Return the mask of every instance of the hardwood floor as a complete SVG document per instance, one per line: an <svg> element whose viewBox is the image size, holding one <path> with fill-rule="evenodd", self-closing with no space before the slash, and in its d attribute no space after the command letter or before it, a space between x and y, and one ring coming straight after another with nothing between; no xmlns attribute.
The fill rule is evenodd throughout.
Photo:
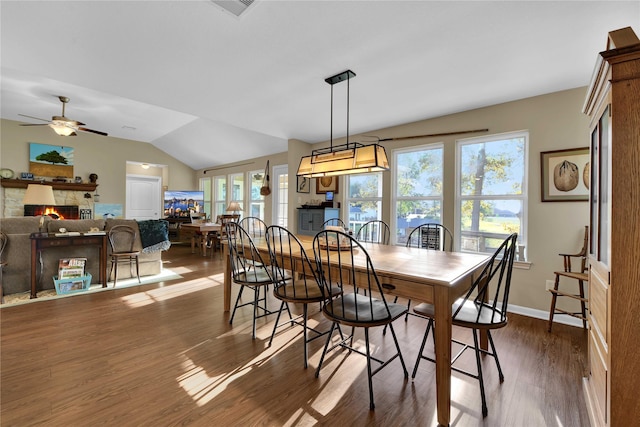
<svg viewBox="0 0 640 427"><path fill-rule="evenodd" d="M375 411L369 411L365 357L338 351L329 355L317 380L313 375L322 350L323 339L310 343L309 369L303 369L300 327L283 329L267 349L275 316L259 320L258 339L251 340L251 308L245 308L237 314L233 325L228 324L229 313L222 313L222 260L191 254L187 245L175 245L163 255L166 267L181 275L182 279L0 309L1 332L0 419L1 426L116 426L169 426L252 425L275 426L331 425L436 426L434 365L422 360L416 381L404 380L398 360L374 377ZM506 379L501 385L492 358L486 358L484 367L489 415L482 419L478 381L453 373L451 426L546 426L581 427L589 424L581 386L586 354L586 333L581 329L558 324L547 334L545 321L510 314L508 326L493 333ZM402 319L394 323L408 370L412 370L426 322L411 315L406 323ZM370 332L374 355L393 350L392 338L377 327ZM311 322L321 328L329 326L315 307ZM475 363L472 352L461 361L472 369ZM469 338L466 331L454 330L456 337Z"/></svg>

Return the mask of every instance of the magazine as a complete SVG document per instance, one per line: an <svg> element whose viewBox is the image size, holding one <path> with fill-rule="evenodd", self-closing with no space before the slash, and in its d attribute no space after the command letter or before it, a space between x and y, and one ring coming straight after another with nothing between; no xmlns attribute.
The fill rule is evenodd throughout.
<svg viewBox="0 0 640 427"><path fill-rule="evenodd" d="M86 258L65 258L59 260L58 279L62 279L71 278L81 277L85 275L85 268L87 260Z"/></svg>

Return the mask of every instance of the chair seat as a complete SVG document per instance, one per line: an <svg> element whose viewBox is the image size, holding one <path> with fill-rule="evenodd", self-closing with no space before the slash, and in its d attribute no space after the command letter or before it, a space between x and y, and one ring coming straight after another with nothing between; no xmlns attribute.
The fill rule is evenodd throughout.
<svg viewBox="0 0 640 427"><path fill-rule="evenodd" d="M584 281L588 281L588 273L573 272L557 271L553 274L561 276L575 279Z"/></svg>
<svg viewBox="0 0 640 427"><path fill-rule="evenodd" d="M116 257L127 257L138 256L140 255L140 251L132 251L130 252L116 252L111 254L111 256Z"/></svg>
<svg viewBox="0 0 640 427"><path fill-rule="evenodd" d="M233 281L244 284L253 285L255 286L260 285L265 285L273 283L271 277L265 269L264 266L260 266L246 272L241 272L233 277Z"/></svg>
<svg viewBox="0 0 640 427"><path fill-rule="evenodd" d="M373 298L364 295L351 293L337 298L327 303L323 309L324 314L331 320L343 324L351 326L375 326L384 325L389 323L405 314L407 310L406 304L387 303L388 313L384 301Z"/></svg>
<svg viewBox="0 0 640 427"><path fill-rule="evenodd" d="M293 303L314 302L320 302L326 299L322 291L319 286L308 286L308 281L302 280L293 280L285 284L274 289L274 296L284 301ZM331 295L338 295L342 292L338 286L332 286Z"/></svg>
<svg viewBox="0 0 640 427"><path fill-rule="evenodd" d="M485 305L481 312L480 316L478 316L479 308L474 302L468 300L452 320L452 323L457 326L479 329L490 329L504 327L508 321L500 321L502 317L501 311L497 309L494 310L490 305ZM435 319L434 306L428 303L422 303L414 306L414 312L422 316ZM451 309L455 313L459 306L462 300L457 300Z"/></svg>

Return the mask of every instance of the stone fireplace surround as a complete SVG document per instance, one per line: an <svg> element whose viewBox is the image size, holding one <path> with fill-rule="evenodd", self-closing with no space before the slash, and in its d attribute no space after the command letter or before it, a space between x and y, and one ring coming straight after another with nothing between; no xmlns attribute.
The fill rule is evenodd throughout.
<svg viewBox="0 0 640 427"><path fill-rule="evenodd" d="M20 188L8 188L4 187L4 208L3 217L7 218L16 217L23 217L25 214L24 210L25 206L22 202L26 189ZM82 209L90 209L93 211L94 206L93 198L88 199L84 197L86 191L59 190L54 190L54 197L56 201L56 206L76 206L77 210Z"/></svg>

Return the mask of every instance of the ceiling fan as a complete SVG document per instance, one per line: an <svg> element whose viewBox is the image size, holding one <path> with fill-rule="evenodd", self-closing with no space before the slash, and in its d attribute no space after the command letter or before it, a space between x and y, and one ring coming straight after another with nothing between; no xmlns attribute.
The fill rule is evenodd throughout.
<svg viewBox="0 0 640 427"><path fill-rule="evenodd" d="M65 105L71 100L67 97L63 96L57 96L62 103L62 116L54 116L49 120L39 118L22 114L18 114L21 116L49 122L45 124L22 124L19 126L40 126L49 125L59 136L76 136L78 131L90 132L107 137L107 133L82 127L86 124L65 117Z"/></svg>

